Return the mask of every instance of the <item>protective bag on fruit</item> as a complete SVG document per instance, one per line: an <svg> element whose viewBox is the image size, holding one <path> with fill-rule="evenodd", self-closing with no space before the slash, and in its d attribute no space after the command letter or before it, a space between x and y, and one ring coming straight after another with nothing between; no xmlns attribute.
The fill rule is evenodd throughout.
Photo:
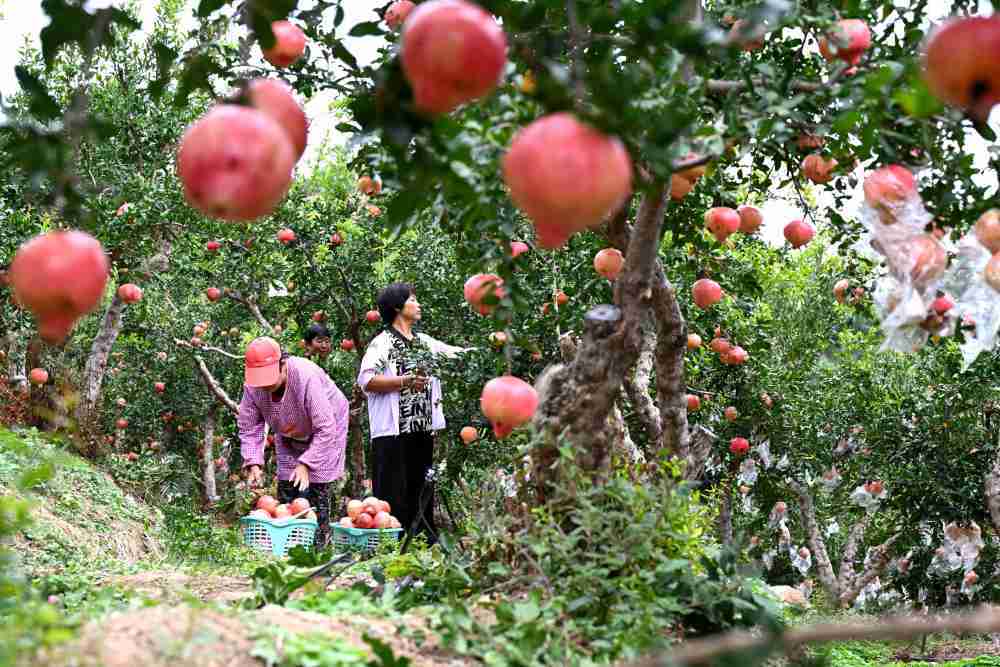
<svg viewBox="0 0 1000 667"><path fill-rule="evenodd" d="M956 306L952 309L956 317L962 317L962 323L965 330L965 341L961 347L963 358L963 370L967 369L983 351L993 349L997 342L997 333L1000 327L1000 294L987 282L986 275L992 256L990 252L979 240L975 232L970 230L959 242L957 258L945 277L944 287L948 292L957 296Z"/></svg>

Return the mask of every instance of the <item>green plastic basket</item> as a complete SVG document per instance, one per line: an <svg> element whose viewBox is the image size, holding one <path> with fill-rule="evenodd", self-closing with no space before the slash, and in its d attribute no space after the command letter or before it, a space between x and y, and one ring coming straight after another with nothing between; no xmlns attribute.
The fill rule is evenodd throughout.
<svg viewBox="0 0 1000 667"><path fill-rule="evenodd" d="M252 517L241 517L241 524L244 541L248 546L261 551L269 551L277 557L284 557L292 547L300 545L308 547L313 546L318 525L317 521L310 519L299 519L287 521L281 521L275 520L269 521Z"/></svg>
<svg viewBox="0 0 1000 667"><path fill-rule="evenodd" d="M348 528L342 526L337 523L331 523L333 543L337 548L349 548L360 549L366 552L374 551L382 539L398 540L404 529L370 529Z"/></svg>

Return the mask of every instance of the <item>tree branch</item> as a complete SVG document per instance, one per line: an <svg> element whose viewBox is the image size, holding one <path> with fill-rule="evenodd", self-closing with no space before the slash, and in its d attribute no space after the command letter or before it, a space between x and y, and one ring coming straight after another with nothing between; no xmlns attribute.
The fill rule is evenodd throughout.
<svg viewBox="0 0 1000 667"><path fill-rule="evenodd" d="M214 377L201 357L195 356L194 358L196 366L206 386L217 399L234 414L238 414L239 410L239 405L231 399L219 383Z"/></svg>
<svg viewBox="0 0 1000 667"><path fill-rule="evenodd" d="M674 288L666 279L661 263L658 259L655 263L653 312L656 324L656 366L657 396L661 428L661 440L657 443L660 450L665 450L671 454L686 459L689 453L689 440L685 383L685 356L687 337L687 327Z"/></svg>
<svg viewBox="0 0 1000 667"><path fill-rule="evenodd" d="M984 477L984 493L987 505L992 522L995 529L1000 533L1000 450L994 459L992 467Z"/></svg>
<svg viewBox="0 0 1000 667"><path fill-rule="evenodd" d="M644 334L642 347L633 372L627 375L625 379L625 387L626 393L646 433L647 440L650 452L658 447L662 434L661 417L660 412L649 392L654 359L654 350L657 341L655 333L652 328L652 322L647 318L643 324Z"/></svg>
<svg viewBox="0 0 1000 667"><path fill-rule="evenodd" d="M973 613L933 617L910 615L889 617L879 623L870 622L819 624L789 631L779 636L768 634L757 636L745 631L734 631L720 635L687 641L677 651L642 658L626 664L622 667L677 667L715 664L718 657L755 654L771 646L787 655L802 646L849 640L884 641L891 640L908 640L930 634L942 633L961 634L987 634L1000 631L1000 608L983 605Z"/></svg>
<svg viewBox="0 0 1000 667"><path fill-rule="evenodd" d="M789 485L798 497L803 523L812 552L816 562L818 577L832 599L840 599L840 593L823 537L820 531L816 516L814 501L809 491L804 485L793 479L788 479Z"/></svg>
<svg viewBox="0 0 1000 667"><path fill-rule="evenodd" d="M229 290L224 292L225 296L245 305L258 323L269 333L274 333L274 328L263 315L258 306L256 300L252 297L244 297L234 290Z"/></svg>
<svg viewBox="0 0 1000 667"><path fill-rule="evenodd" d="M839 600L841 606L846 607L850 605L867 585L884 571L890 560L890 549L894 542L902 535L898 532L880 545L874 548L875 555L867 570L855 579L851 587L841 593Z"/></svg>
<svg viewBox="0 0 1000 667"><path fill-rule="evenodd" d="M862 518L855 523L851 530L843 551L838 576L838 587L840 591L845 591L852 585L856 576L855 563L857 551L871 518L870 514L866 513Z"/></svg>
<svg viewBox="0 0 1000 667"><path fill-rule="evenodd" d="M720 94L726 94L731 92L740 91L747 89L747 83L744 81L709 79L706 82L706 89L709 93ZM817 82L794 80L789 85L790 89L796 92L815 92L824 89L828 84ZM752 82L755 87L764 84L763 79L753 79Z"/></svg>
<svg viewBox="0 0 1000 667"><path fill-rule="evenodd" d="M208 351L217 353L234 360L243 360L243 356L229 352L223 349L216 347L203 344L197 347L188 341L175 338L174 341L175 345L188 348L193 350Z"/></svg>

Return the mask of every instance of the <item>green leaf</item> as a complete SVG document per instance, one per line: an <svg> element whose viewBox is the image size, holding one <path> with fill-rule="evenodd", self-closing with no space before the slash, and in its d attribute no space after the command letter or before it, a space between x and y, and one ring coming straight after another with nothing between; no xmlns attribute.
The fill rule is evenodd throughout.
<svg viewBox="0 0 1000 667"><path fill-rule="evenodd" d="M263 49L272 48L275 44L275 39L270 25L275 21L285 19L291 11L295 9L298 0L255 0L248 5L248 17L250 26Z"/></svg>
<svg viewBox="0 0 1000 667"><path fill-rule="evenodd" d="M124 11L116 8L101 9L93 14L86 12L81 6L68 4L65 0L42 0L42 8L50 19L50 23L41 31L40 36L43 57L47 68L51 67L60 49L67 44L78 43L84 53L90 53L97 45L110 45L114 38L110 29L113 24L118 24L130 30L140 30L141 24Z"/></svg>
<svg viewBox="0 0 1000 667"><path fill-rule="evenodd" d="M30 97L29 112L36 118L43 121L55 119L62 113L59 106L49 94L43 82L32 74L24 66L15 66L15 74L21 88Z"/></svg>
<svg viewBox="0 0 1000 667"><path fill-rule="evenodd" d="M942 104L932 95L923 79L918 76L908 87L897 90L894 95L894 99L900 104L908 115L917 118L926 118L941 112Z"/></svg>
<svg viewBox="0 0 1000 667"><path fill-rule="evenodd" d="M862 115L859 111L853 110L849 110L839 115L833 122L832 127L835 132L847 134L862 120Z"/></svg>
<svg viewBox="0 0 1000 667"><path fill-rule="evenodd" d="M411 663L410 658L403 656L397 657L392 649L389 645L377 638L364 633L362 638L370 647L375 659L367 663L367 667L408 667Z"/></svg>
<svg viewBox="0 0 1000 667"><path fill-rule="evenodd" d="M338 40L333 42L330 46L335 56L345 63L350 69L357 71L358 67L357 61L351 52Z"/></svg>
<svg viewBox="0 0 1000 667"><path fill-rule="evenodd" d="M513 613L515 621L519 623L531 623L538 619L540 615L540 608L535 602L524 602L522 603L517 603L513 605Z"/></svg>
<svg viewBox="0 0 1000 667"><path fill-rule="evenodd" d="M222 75L223 71L220 65L207 53L194 54L189 60L179 76L178 87L174 102L177 107L185 105L190 94L198 89L202 89L214 96L214 90L211 83L211 75Z"/></svg>
<svg viewBox="0 0 1000 667"><path fill-rule="evenodd" d="M377 22L363 22L357 24L350 29L349 35L353 37L372 36L381 36L384 32Z"/></svg>

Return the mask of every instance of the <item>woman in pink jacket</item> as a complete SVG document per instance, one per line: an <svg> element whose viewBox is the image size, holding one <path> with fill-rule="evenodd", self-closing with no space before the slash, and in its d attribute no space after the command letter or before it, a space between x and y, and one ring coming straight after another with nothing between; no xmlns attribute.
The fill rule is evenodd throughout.
<svg viewBox="0 0 1000 667"><path fill-rule="evenodd" d="M330 483L343 477L349 414L348 401L326 372L310 360L283 354L277 342L265 336L251 342L245 351L245 383L237 420L244 468L252 485L263 485L262 471L266 424L275 436L279 503L288 503L298 497L307 498L317 514L319 525L316 540L317 547L325 547L329 539Z"/></svg>

